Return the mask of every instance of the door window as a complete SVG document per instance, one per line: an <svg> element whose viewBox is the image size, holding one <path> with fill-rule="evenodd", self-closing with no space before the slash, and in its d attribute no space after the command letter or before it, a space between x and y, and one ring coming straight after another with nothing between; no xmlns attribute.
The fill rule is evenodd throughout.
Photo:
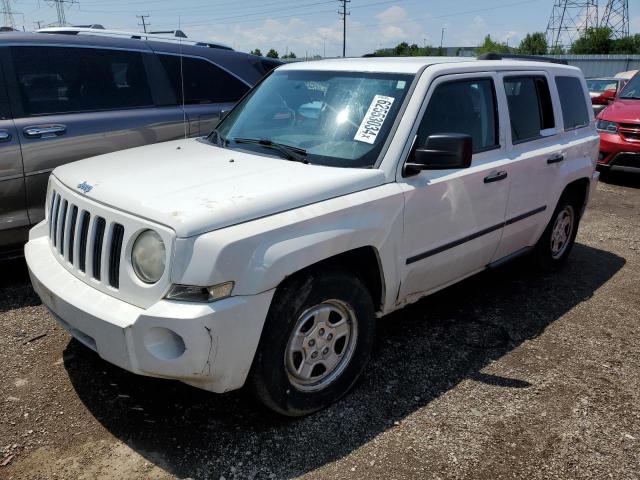
<svg viewBox="0 0 640 480"><path fill-rule="evenodd" d="M529 77L509 77L504 80L504 84L508 103L512 135L512 140L514 144L541 138L543 130L552 129L555 125L553 110L549 88L545 77L537 76Z"/></svg>
<svg viewBox="0 0 640 480"><path fill-rule="evenodd" d="M153 105L142 53L87 48L51 47L12 47L11 52L20 92L23 109L25 116L60 113L122 109L149 106Z"/></svg>
<svg viewBox="0 0 640 480"><path fill-rule="evenodd" d="M231 102L236 102L249 90L249 86L234 76L206 60L188 57L182 57L182 66L180 56L174 55L159 55L161 62L166 70L179 102L182 103L182 92L184 87L184 104L199 104ZM184 82L183 86L181 80L181 71Z"/></svg>
<svg viewBox="0 0 640 480"><path fill-rule="evenodd" d="M439 133L461 133L471 135L473 142L473 152L477 153L498 147L498 125L493 81L489 79L471 79L443 83L437 86L432 95L418 130L417 145L423 147L428 136Z"/></svg>
<svg viewBox="0 0 640 480"><path fill-rule="evenodd" d="M570 77L562 76L555 79L560 100L565 130L569 130L577 128L583 127L589 124L589 117L585 95L582 84L579 78L575 77Z"/></svg>

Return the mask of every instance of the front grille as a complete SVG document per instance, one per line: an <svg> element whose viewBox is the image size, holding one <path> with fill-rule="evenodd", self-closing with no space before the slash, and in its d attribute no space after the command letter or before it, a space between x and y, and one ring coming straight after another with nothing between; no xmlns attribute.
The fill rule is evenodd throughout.
<svg viewBox="0 0 640 480"><path fill-rule="evenodd" d="M78 206L54 190L51 194L50 200L49 223L49 235L52 246L62 259L70 264L75 269L90 276L96 280L107 284L115 289L119 289L120 279L120 260L125 232L124 226L115 222L107 222L104 218ZM103 262L105 262L108 270L107 279L103 278ZM90 266L90 272L86 271Z"/></svg>
<svg viewBox="0 0 640 480"><path fill-rule="evenodd" d="M640 142L640 124L619 124L619 132L621 136L625 139L629 141L635 142L636 141Z"/></svg>

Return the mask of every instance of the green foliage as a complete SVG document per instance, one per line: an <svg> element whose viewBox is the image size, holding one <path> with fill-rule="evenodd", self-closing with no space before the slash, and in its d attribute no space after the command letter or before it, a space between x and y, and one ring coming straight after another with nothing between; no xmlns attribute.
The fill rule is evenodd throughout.
<svg viewBox="0 0 640 480"><path fill-rule="evenodd" d="M513 50L505 43L495 41L491 39L490 35L487 35L484 40L483 44L477 48L477 54L480 55L486 53L511 53Z"/></svg>
<svg viewBox="0 0 640 480"><path fill-rule="evenodd" d="M258 56L263 56L261 51L258 47L250 52L250 54Z"/></svg>
<svg viewBox="0 0 640 480"><path fill-rule="evenodd" d="M619 39L613 39L612 30L606 27L588 28L572 45L570 52L574 54L640 54L640 34L635 35Z"/></svg>
<svg viewBox="0 0 640 480"><path fill-rule="evenodd" d="M518 49L518 53L522 54L531 55L544 55L548 54L548 45L545 34L541 32L536 32L531 34L527 34L520 44Z"/></svg>
<svg viewBox="0 0 640 480"><path fill-rule="evenodd" d="M549 50L549 54L552 55L563 55L566 53L562 46L558 45L556 45Z"/></svg>
<svg viewBox="0 0 640 480"><path fill-rule="evenodd" d="M575 54L609 54L612 48L613 42L611 29L607 27L599 27L597 28L587 28L582 34L571 46L570 53Z"/></svg>
<svg viewBox="0 0 640 480"><path fill-rule="evenodd" d="M295 53L294 52L290 52L281 57L283 59L293 59L297 58Z"/></svg>
<svg viewBox="0 0 640 480"><path fill-rule="evenodd" d="M430 46L420 47L415 43L410 45L406 42L402 42L392 48L375 50L374 56L382 57L401 56L428 56L439 55L438 50Z"/></svg>
<svg viewBox="0 0 640 480"><path fill-rule="evenodd" d="M279 58L279 55L277 51L273 49L271 49L267 52L266 57L273 58Z"/></svg>

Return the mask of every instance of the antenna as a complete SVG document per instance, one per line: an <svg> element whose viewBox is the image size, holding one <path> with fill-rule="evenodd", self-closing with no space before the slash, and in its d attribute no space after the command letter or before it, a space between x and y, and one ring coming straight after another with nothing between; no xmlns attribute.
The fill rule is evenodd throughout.
<svg viewBox="0 0 640 480"><path fill-rule="evenodd" d="M601 22L601 27L607 27L611 29L613 38L618 39L628 37L630 33L629 24L629 0L608 0L605 9Z"/></svg>
<svg viewBox="0 0 640 480"><path fill-rule="evenodd" d="M351 3L351 0L339 0L342 4L342 11L337 11L342 18L343 24L343 50L342 57L346 57L346 20L348 15L350 15L350 12L347 12L347 3Z"/></svg>
<svg viewBox="0 0 640 480"><path fill-rule="evenodd" d="M552 49L558 47L569 47L587 28L594 28L598 26L598 0L554 0L554 4L547 28L547 40L549 45Z"/></svg>
<svg viewBox="0 0 640 480"><path fill-rule="evenodd" d="M180 66L180 76L181 94L181 98L183 117L184 137L185 141L187 138L187 121L185 105L185 96L184 79L183 66L182 43L182 37L178 37L179 39ZM178 31L181 31L181 18L179 15L178 24Z"/></svg>

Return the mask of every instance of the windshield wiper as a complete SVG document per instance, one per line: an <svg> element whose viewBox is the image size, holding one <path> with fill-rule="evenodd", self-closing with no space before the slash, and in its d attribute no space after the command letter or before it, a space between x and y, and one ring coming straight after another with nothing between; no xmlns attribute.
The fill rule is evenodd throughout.
<svg viewBox="0 0 640 480"><path fill-rule="evenodd" d="M309 164L309 161L306 159L307 153L304 149L279 143L266 139L237 138L233 138L232 141L241 144L253 144L262 146L276 150L285 155L288 160L290 160L302 163Z"/></svg>

